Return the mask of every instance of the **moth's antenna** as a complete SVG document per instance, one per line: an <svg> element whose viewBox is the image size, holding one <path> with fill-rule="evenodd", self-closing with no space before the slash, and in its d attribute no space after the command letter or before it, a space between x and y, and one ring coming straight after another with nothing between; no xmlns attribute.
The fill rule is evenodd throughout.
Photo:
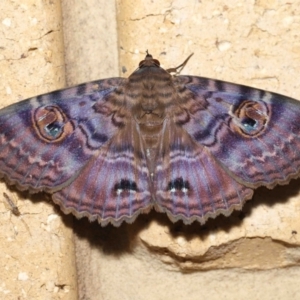
<svg viewBox="0 0 300 300"><path fill-rule="evenodd" d="M194 54L193 52L192 54L190 54L184 62L177 67L171 68L166 70L167 72L172 73L179 74L185 66L189 60ZM181 70L178 70L179 69Z"/></svg>

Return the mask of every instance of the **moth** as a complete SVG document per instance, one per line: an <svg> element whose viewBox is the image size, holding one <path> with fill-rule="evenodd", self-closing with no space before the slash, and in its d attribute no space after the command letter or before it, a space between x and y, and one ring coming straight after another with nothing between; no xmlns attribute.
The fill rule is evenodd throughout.
<svg viewBox="0 0 300 300"><path fill-rule="evenodd" d="M132 223L140 213L147 213L153 208L160 212L165 212L173 222L180 220L187 224L197 221L204 224L208 218L215 218L218 214L230 215L234 209L241 209L246 200L251 199L254 190L260 186L271 188L278 184L287 184L291 179L299 176L300 164L300 102L281 95L227 82L194 76L171 76L171 70L162 69L159 62L148 53L137 69L127 78L110 78L87 83L24 100L0 110L0 175L10 184L16 185L19 189L34 192L44 191L51 194L54 202L66 213L73 213L77 218L86 217L91 221L97 220L103 226L109 223L118 226L123 222Z"/></svg>

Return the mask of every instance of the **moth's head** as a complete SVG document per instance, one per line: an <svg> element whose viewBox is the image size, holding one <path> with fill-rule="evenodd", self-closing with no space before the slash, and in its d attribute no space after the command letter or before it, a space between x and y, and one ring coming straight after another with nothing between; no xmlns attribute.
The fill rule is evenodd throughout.
<svg viewBox="0 0 300 300"><path fill-rule="evenodd" d="M160 67L160 63L157 59L153 59L152 55L148 53L148 50L145 58L145 59L140 62L139 64L139 68L150 67L157 66L155 67Z"/></svg>

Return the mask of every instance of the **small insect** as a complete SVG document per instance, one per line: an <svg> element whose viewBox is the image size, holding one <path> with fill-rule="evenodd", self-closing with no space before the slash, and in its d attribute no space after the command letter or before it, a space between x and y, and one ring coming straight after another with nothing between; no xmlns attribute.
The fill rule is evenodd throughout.
<svg viewBox="0 0 300 300"><path fill-rule="evenodd" d="M160 212L165 212L173 222L181 219L186 225L198 220L203 225L208 218L223 214L227 216L235 209L241 209L246 200L251 199L254 190L260 186L271 188L278 184L287 184L291 179L299 176L300 164L300 102L285 96L227 82L194 76L171 75L180 67L167 70L160 67L160 62L147 53L145 59L141 61L137 70L127 78L109 78L88 83L27 99L0 110L0 175L20 189L35 192L43 191L52 194L53 201L59 205L65 213L72 213L79 218L86 216L91 221L97 220L103 226L109 223L118 226L124 221L132 223L139 214L148 212L153 208Z"/></svg>
<svg viewBox="0 0 300 300"><path fill-rule="evenodd" d="M3 195L6 199L8 203L11 208L12 213L16 216L20 216L21 214L18 208L8 195L5 193L3 193Z"/></svg>

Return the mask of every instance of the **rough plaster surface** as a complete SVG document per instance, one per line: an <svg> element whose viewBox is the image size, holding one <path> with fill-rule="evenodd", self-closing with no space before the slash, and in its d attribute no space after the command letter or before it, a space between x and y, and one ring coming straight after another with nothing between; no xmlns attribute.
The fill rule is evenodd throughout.
<svg viewBox="0 0 300 300"><path fill-rule="evenodd" d="M115 1L91 0L85 1L71 0L69 1L62 1L62 5L64 30L64 37L66 64L66 79L69 86L83 82L95 80L101 78L113 77L117 76L118 64L117 32Z"/></svg>
<svg viewBox="0 0 300 300"><path fill-rule="evenodd" d="M230 218L220 217L201 227L198 223L186 227L180 223L172 224L164 215L153 212L139 217L133 225L125 224L118 228L110 226L102 228L97 224L89 224L86 220L74 221L74 230L76 235L77 259L80 299L262 299L296 299L300 294L299 242L300 218L299 179L286 186L277 187L273 190L259 189L252 200L247 203L242 212L235 212ZM151 1L121 1L117 2L118 40L115 31L114 9L98 2L98 7L108 13L96 14L94 2L85 1L83 18L79 24L73 23L65 34L67 56L72 63L67 62L68 82L75 83L97 78L121 75L127 77L137 66L147 49L167 68L179 65L191 52L195 53L182 73L222 79L282 93L300 99L298 76L300 61L300 44L299 40L300 24L300 1L232 1ZM101 39L103 48L83 50L90 42L91 34L95 42ZM114 49L117 40L119 48L119 74L115 73L117 55ZM22 96L26 89L19 81L18 87ZM25 201L17 204L26 205L26 211L34 212ZM41 74L36 80L35 84L45 79ZM99 21L102 31L94 27ZM94 61L104 55L100 64ZM45 259L38 255L34 258L39 261ZM80 62L72 69L77 57ZM91 70L98 72L93 74L90 79ZM87 18L93 24L88 26ZM83 32L88 33L85 40ZM15 70L10 66L7 70ZM9 215L11 220L16 217Z"/></svg>
<svg viewBox="0 0 300 300"><path fill-rule="evenodd" d="M13 190L8 190L6 185L1 182L0 191L0 299L11 300L20 299L76 299L76 283L71 219L62 215L47 199L44 195L36 195L30 198L26 193L22 194L17 193ZM60 5L60 1L38 1L24 0L20 2L4 0L0 2L0 83L1 107L25 98L63 87L65 84ZM21 216L16 216L11 212L11 208L3 195L3 191L7 193L11 199L18 206Z"/></svg>

